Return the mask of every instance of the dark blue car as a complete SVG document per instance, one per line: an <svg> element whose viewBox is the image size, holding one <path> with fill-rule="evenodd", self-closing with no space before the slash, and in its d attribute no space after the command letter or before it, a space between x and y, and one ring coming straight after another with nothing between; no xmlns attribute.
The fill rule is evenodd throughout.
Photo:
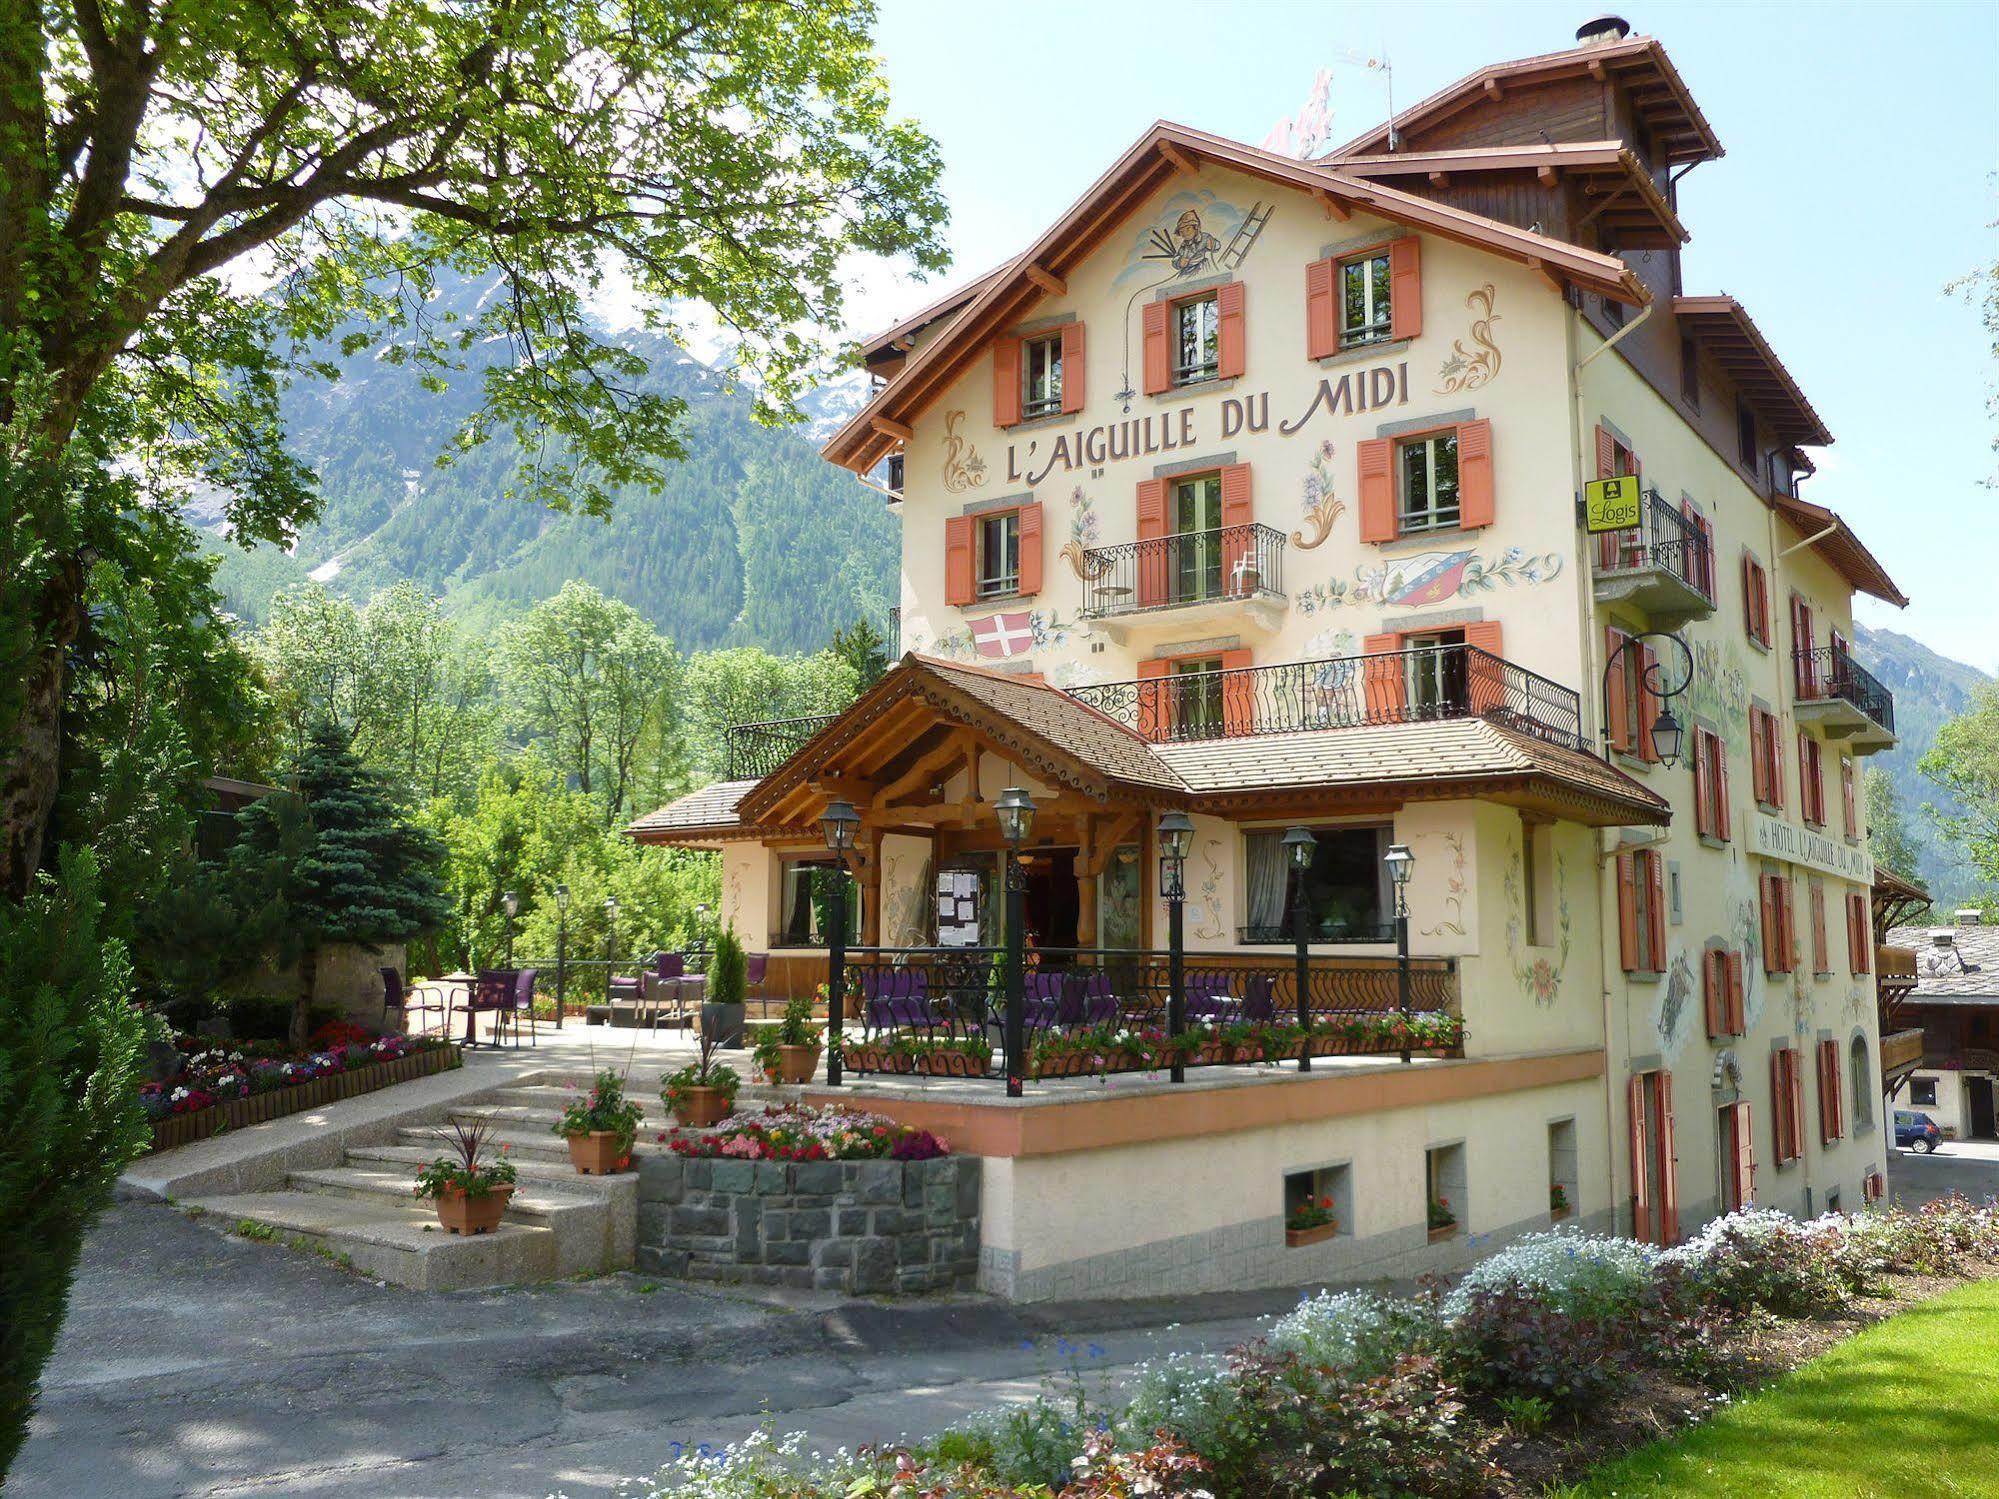
<svg viewBox="0 0 1999 1499"><path fill-rule="evenodd" d="M1942 1139L1942 1131L1927 1114L1910 1110L1896 1110L1894 1118L1896 1146L1907 1146L1920 1153L1929 1153L1936 1150Z"/></svg>

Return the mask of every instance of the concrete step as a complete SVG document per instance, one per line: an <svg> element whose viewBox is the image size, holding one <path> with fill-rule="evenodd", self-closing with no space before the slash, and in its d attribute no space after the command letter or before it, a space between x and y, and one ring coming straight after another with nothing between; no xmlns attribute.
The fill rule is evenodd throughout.
<svg viewBox="0 0 1999 1499"><path fill-rule="evenodd" d="M330 1255L345 1255L357 1272L414 1290L441 1291L549 1280L557 1274L557 1234L546 1226L525 1221L509 1209L507 1218L489 1234L464 1236L447 1233L437 1222L433 1207L412 1197L405 1202L296 1191L282 1191L205 1197L191 1202L227 1228L247 1218Z"/></svg>
<svg viewBox="0 0 1999 1499"><path fill-rule="evenodd" d="M485 1105L523 1107L554 1110L557 1115L571 1104L587 1098L590 1078L572 1080L575 1086L565 1086L563 1082L542 1082L501 1087L480 1095L476 1102ZM635 1075L627 1094L628 1098L639 1105L643 1116L651 1119L664 1118L666 1110L658 1092L658 1082L648 1079L643 1082Z"/></svg>
<svg viewBox="0 0 1999 1499"><path fill-rule="evenodd" d="M506 1145L508 1157L518 1164L529 1159L545 1160L568 1165L569 1157L566 1141L550 1132L528 1126L507 1126L491 1128L485 1137L485 1150L493 1151ZM397 1143L422 1149L425 1161L452 1152L451 1141L440 1138L436 1127L406 1126L397 1131Z"/></svg>
<svg viewBox="0 0 1999 1499"><path fill-rule="evenodd" d="M511 1150L508 1155L521 1182L534 1181L555 1190L571 1190L580 1195L601 1197L611 1193L616 1176L587 1176L575 1171L565 1150L561 1155L533 1155ZM429 1143L407 1143L348 1148L347 1164L400 1171L412 1182L418 1169L436 1158L437 1152Z"/></svg>

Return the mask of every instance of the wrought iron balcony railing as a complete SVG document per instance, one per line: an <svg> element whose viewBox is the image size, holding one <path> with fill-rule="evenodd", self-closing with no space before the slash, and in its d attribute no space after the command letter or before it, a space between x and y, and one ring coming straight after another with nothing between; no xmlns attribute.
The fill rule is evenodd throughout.
<svg viewBox="0 0 1999 1499"><path fill-rule="evenodd" d="M1394 941L1394 925L1393 921L1371 922L1344 922L1331 925L1313 921L1308 923L1307 941L1312 945L1388 943ZM1244 945L1289 945L1295 943L1295 930L1290 920L1279 924L1242 926L1238 930L1238 941Z"/></svg>
<svg viewBox="0 0 1999 1499"><path fill-rule="evenodd" d="M1711 538L1703 529L1651 488L1642 494L1640 526L1598 535L1597 567L1600 573L1655 568L1672 574L1711 604L1715 597L1715 565Z"/></svg>
<svg viewBox="0 0 1999 1499"><path fill-rule="evenodd" d="M1856 661L1843 645L1798 650L1794 654L1795 687L1801 703L1839 699L1851 705L1889 735L1895 733L1893 693Z"/></svg>
<svg viewBox="0 0 1999 1499"><path fill-rule="evenodd" d="M814 735L837 718L837 713L780 720L743 723L729 726L724 733L725 763L724 778L730 780L759 779L770 774Z"/></svg>
<svg viewBox="0 0 1999 1499"><path fill-rule="evenodd" d="M1176 742L1449 719L1482 718L1569 748L1583 749L1579 694L1477 647L1456 644L1401 651L1228 670L1186 672L1125 682L1074 687L1069 694L1154 742Z"/></svg>
<svg viewBox="0 0 1999 1499"><path fill-rule="evenodd" d="M1266 525L1248 524L1170 535L1086 551L1083 555L1084 616L1100 618L1221 600L1283 599L1284 534Z"/></svg>

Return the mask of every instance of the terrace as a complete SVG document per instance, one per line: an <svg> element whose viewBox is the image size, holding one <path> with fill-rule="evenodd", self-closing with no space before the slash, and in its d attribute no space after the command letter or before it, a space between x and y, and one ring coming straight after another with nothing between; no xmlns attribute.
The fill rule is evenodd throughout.
<svg viewBox="0 0 1999 1499"><path fill-rule="evenodd" d="M1647 489L1641 497L1639 526L1598 535L1592 596L1598 604L1627 603L1645 611L1656 629L1672 631L1715 612L1715 567L1712 540L1704 528L1661 497L1657 490Z"/></svg>
<svg viewBox="0 0 1999 1499"><path fill-rule="evenodd" d="M1794 715L1801 724L1816 724L1829 739L1847 740L1852 753L1863 756L1892 748L1896 742L1894 704L1891 692L1852 657L1845 645L1837 644L1828 647L1800 649L1793 654L1795 692Z"/></svg>
<svg viewBox="0 0 1999 1499"><path fill-rule="evenodd" d="M1082 571L1086 588L1082 616L1106 622L1106 631L1121 640L1156 616L1177 630L1194 626L1210 616L1227 619L1232 628L1268 632L1280 627L1288 601L1283 589L1284 534L1266 525L1248 524L1163 536L1084 552Z"/></svg>

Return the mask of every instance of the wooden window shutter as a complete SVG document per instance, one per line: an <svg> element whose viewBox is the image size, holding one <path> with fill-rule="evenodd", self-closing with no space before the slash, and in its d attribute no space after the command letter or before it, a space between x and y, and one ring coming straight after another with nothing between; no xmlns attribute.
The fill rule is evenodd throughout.
<svg viewBox="0 0 1999 1499"><path fill-rule="evenodd" d="M1421 241L1413 236L1405 236L1391 241L1389 248L1391 338L1397 340L1417 338L1422 330Z"/></svg>
<svg viewBox="0 0 1999 1499"><path fill-rule="evenodd" d="M1217 292L1217 375L1221 380L1242 377L1246 368L1246 286L1240 280L1222 285Z"/></svg>
<svg viewBox="0 0 1999 1499"><path fill-rule="evenodd" d="M1836 1043L1821 1040L1816 1046L1816 1078L1820 1115L1821 1145L1829 1145L1840 1138Z"/></svg>
<svg viewBox="0 0 1999 1499"><path fill-rule="evenodd" d="M1657 762L1660 757L1654 734L1654 724L1660 713L1659 701L1651 686L1657 675L1657 654L1649 645L1640 645L1638 656L1637 723L1635 727L1638 757L1649 763Z"/></svg>
<svg viewBox="0 0 1999 1499"><path fill-rule="evenodd" d="M993 395L994 425L1004 427L1018 424L1021 419L1022 389L1022 338L1011 335L1001 335L994 344Z"/></svg>
<svg viewBox="0 0 1999 1499"><path fill-rule="evenodd" d="M1369 723L1393 723L1402 721L1407 694L1406 661L1400 653L1403 649L1401 635L1389 632L1365 636L1362 643L1363 655L1377 659L1364 660L1359 664L1363 675L1363 695Z"/></svg>
<svg viewBox="0 0 1999 1499"><path fill-rule="evenodd" d="M1725 970L1727 982L1725 1025L1728 1034L1741 1035L1746 1033L1746 1021L1744 1011L1744 995L1745 991L1742 954L1738 951L1729 951L1726 956Z"/></svg>
<svg viewBox="0 0 1999 1499"><path fill-rule="evenodd" d="M976 518L972 516L959 516L946 519L946 603L960 608L976 601L975 563Z"/></svg>
<svg viewBox="0 0 1999 1499"><path fill-rule="evenodd" d="M1804 1153L1805 1121L1801 1065L1796 1047L1788 1047L1782 1054L1786 1060L1786 1071L1788 1084L1787 1099L1790 1117L1790 1140L1793 1158L1801 1158Z"/></svg>
<svg viewBox="0 0 1999 1499"><path fill-rule="evenodd" d="M1664 860L1655 850L1644 850L1641 855L1644 865L1644 875L1649 884L1650 898L1648 905L1649 948L1648 959L1650 971L1661 972L1665 971L1666 921L1664 890Z"/></svg>
<svg viewBox="0 0 1999 1499"><path fill-rule="evenodd" d="M1171 546L1163 540L1168 534L1168 479L1157 478L1138 481L1136 495L1137 575L1138 600L1141 607L1155 607L1166 602L1171 572Z"/></svg>
<svg viewBox="0 0 1999 1499"><path fill-rule="evenodd" d="M1671 1073L1662 1068L1656 1075L1657 1108L1660 1126L1658 1212L1660 1236L1658 1242L1664 1246L1676 1243L1679 1236L1677 1190L1675 1124Z"/></svg>
<svg viewBox="0 0 1999 1499"><path fill-rule="evenodd" d="M1738 1207L1746 1208L1753 1204L1755 1197L1755 1166L1753 1148L1753 1118L1750 1104L1745 1101L1734 1106L1735 1138L1733 1169L1736 1203Z"/></svg>
<svg viewBox="0 0 1999 1499"><path fill-rule="evenodd" d="M1489 420L1481 419L1461 424L1457 429L1460 525L1466 529L1490 526L1494 523L1495 507L1492 424Z"/></svg>
<svg viewBox="0 0 1999 1499"><path fill-rule="evenodd" d="M1768 768L1766 758L1766 739L1763 710L1753 706L1749 709L1750 745L1752 764L1752 795L1758 803L1770 803Z"/></svg>
<svg viewBox="0 0 1999 1499"><path fill-rule="evenodd" d="M1083 411L1086 392L1086 325L1079 321L1061 326L1062 394L1061 411L1065 414L1075 414Z"/></svg>
<svg viewBox="0 0 1999 1499"><path fill-rule="evenodd" d="M1606 629L1606 689L1609 719L1607 727L1611 748L1629 752L1633 746L1630 706L1626 674L1631 668L1630 653L1619 653L1627 638L1615 627Z"/></svg>
<svg viewBox="0 0 1999 1499"><path fill-rule="evenodd" d="M1704 1017L1708 1039L1715 1040L1726 1034L1726 974L1725 955L1720 949L1710 949L1704 952L1702 965Z"/></svg>
<svg viewBox="0 0 1999 1499"><path fill-rule="evenodd" d="M1818 697L1816 679L1816 663L1812 654L1814 637L1811 610L1800 595L1793 594L1791 598L1792 639L1796 691L1799 696L1808 700Z"/></svg>
<svg viewBox="0 0 1999 1499"><path fill-rule="evenodd" d="M1142 359L1143 387L1146 394L1163 393L1171 388L1170 325L1170 303L1155 300L1142 308Z"/></svg>
<svg viewBox="0 0 1999 1499"><path fill-rule="evenodd" d="M1652 1197L1646 1149L1644 1077L1635 1073L1629 1080L1627 1092L1629 1157L1632 1176L1633 1218L1633 1237L1643 1242L1651 1242L1651 1211Z"/></svg>
<svg viewBox="0 0 1999 1499"><path fill-rule="evenodd" d="M1713 797L1710 782L1711 760L1709 749L1709 736L1706 731L1696 728L1694 736L1694 773L1695 825L1697 836L1713 837L1712 816Z"/></svg>
<svg viewBox="0 0 1999 1499"><path fill-rule="evenodd" d="M1595 429L1596 476L1601 479L1615 477L1615 440L1605 425L1599 424Z"/></svg>
<svg viewBox="0 0 1999 1499"><path fill-rule="evenodd" d="M1742 559L1742 579L1745 632L1751 640L1761 640L1757 615L1757 575L1759 570L1754 558L1745 552Z"/></svg>
<svg viewBox="0 0 1999 1499"><path fill-rule="evenodd" d="M1043 506L1037 502L1021 506L1018 516L1019 575L1018 591L1022 598L1038 594L1043 584Z"/></svg>
<svg viewBox="0 0 1999 1499"><path fill-rule="evenodd" d="M1788 971L1788 952L1779 952L1783 942L1780 914L1778 910L1775 877L1765 873L1760 879L1761 932L1764 949L1764 965L1766 974L1776 974Z"/></svg>
<svg viewBox="0 0 1999 1499"><path fill-rule="evenodd" d="M1812 925L1814 973L1821 974L1830 972L1828 925L1823 886L1818 880L1812 880L1809 892ZM1849 940L1849 957L1851 953L1851 944Z"/></svg>
<svg viewBox="0 0 1999 1499"><path fill-rule="evenodd" d="M1617 897L1621 966L1628 973L1637 971L1639 939L1637 918L1635 854L1629 851L1622 851L1617 856Z"/></svg>
<svg viewBox="0 0 1999 1499"><path fill-rule="evenodd" d="M1169 738L1172 726L1172 706L1166 678L1170 676L1171 662L1163 660L1143 660L1137 663L1138 689L1138 733L1146 740L1156 742Z"/></svg>
<svg viewBox="0 0 1999 1499"><path fill-rule="evenodd" d="M1472 649L1466 653L1465 669L1468 706L1473 714L1482 716L1503 711L1507 705L1502 626L1500 621L1480 621L1466 624L1463 628L1466 645Z"/></svg>
<svg viewBox="0 0 1999 1499"><path fill-rule="evenodd" d="M1220 472L1220 499L1222 587L1229 596L1238 597L1249 587L1248 574L1257 561L1254 532L1253 474L1250 463L1225 465Z"/></svg>
<svg viewBox="0 0 1999 1499"><path fill-rule="evenodd" d="M1726 742L1719 734L1710 734L1710 744L1713 756L1714 768L1710 778L1714 801L1710 816L1712 836L1727 842L1732 837L1732 805L1730 800Z"/></svg>
<svg viewBox="0 0 1999 1499"><path fill-rule="evenodd" d="M1221 652L1222 678L1222 703L1225 735L1240 736L1254 733L1256 725L1255 702L1255 678L1249 669L1252 665L1252 652L1247 649L1232 649Z"/></svg>
<svg viewBox="0 0 1999 1499"><path fill-rule="evenodd" d="M1357 443L1359 526L1360 540L1365 543L1393 542L1397 534L1394 471L1394 442L1390 439L1368 439Z"/></svg>
<svg viewBox="0 0 1999 1499"><path fill-rule="evenodd" d="M1777 1050L1771 1054L1771 1078L1773 1113L1773 1158L1780 1166L1794 1157L1790 1145L1790 1110L1788 1104L1786 1050Z"/></svg>
<svg viewBox="0 0 1999 1499"><path fill-rule="evenodd" d="M1337 260L1327 257L1306 266L1306 331L1308 360L1327 357L1339 351L1339 277Z"/></svg>
<svg viewBox="0 0 1999 1499"><path fill-rule="evenodd" d="M1840 758L1841 791L1844 833L1849 837L1857 837L1859 832L1857 782L1853 761L1847 755Z"/></svg>

